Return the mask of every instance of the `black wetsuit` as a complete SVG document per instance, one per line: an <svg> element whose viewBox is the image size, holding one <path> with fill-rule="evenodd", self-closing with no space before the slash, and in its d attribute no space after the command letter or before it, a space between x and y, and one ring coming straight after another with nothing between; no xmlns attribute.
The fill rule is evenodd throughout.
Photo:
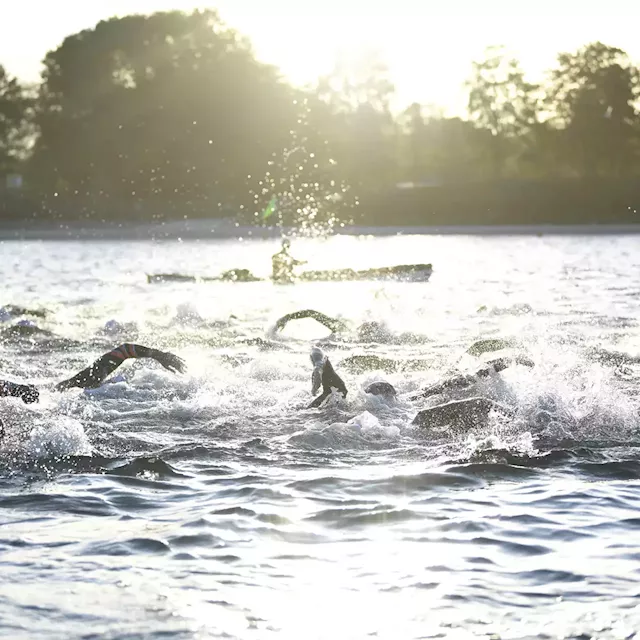
<svg viewBox="0 0 640 640"><path fill-rule="evenodd" d="M321 367L321 379L323 391L321 395L314 399L307 408L318 408L331 394L332 390L335 389L341 393L346 399L347 393L346 386L343 381L334 370L328 358L325 355L323 361L319 366Z"/></svg>
<svg viewBox="0 0 640 640"><path fill-rule="evenodd" d="M424 397L428 397L441 394L447 391L463 389L467 388L477 383L482 379L487 378L493 373L498 373L506 369L513 363L522 364L526 366L533 367L534 363L528 359L520 356L513 359L504 357L490 361L484 366L473 374L455 376L436 384L430 386L424 389L418 394L411 397L410 400L417 400Z"/></svg>
<svg viewBox="0 0 640 640"><path fill-rule="evenodd" d="M168 370L174 372L183 372L186 368L184 361L173 354L144 346L130 343L125 343L102 356L91 365L70 378L57 384L55 390L62 391L75 387L84 388L96 388L128 358L151 358L155 360ZM5 396L19 397L27 404L39 401L39 390L34 386L0 380L0 397ZM0 419L0 440L4 434L4 428Z"/></svg>
<svg viewBox="0 0 640 640"><path fill-rule="evenodd" d="M314 320L328 328L331 332L336 333L343 331L347 328L347 324L341 320L336 318L332 318L318 311L310 309L306 309L287 314L278 319L274 327L275 332L282 331L290 321L309 318Z"/></svg>
<svg viewBox="0 0 640 640"><path fill-rule="evenodd" d="M84 388L96 388L128 358L153 358L172 372L184 372L185 364L183 360L173 354L144 346L129 343L125 343L105 354L89 366L72 377L56 385L56 390L61 391L75 387Z"/></svg>
<svg viewBox="0 0 640 640"><path fill-rule="evenodd" d="M429 429L436 429L445 427L449 430L458 431L467 431L474 427L486 425L492 411L507 416L513 414L510 409L498 403L483 397L474 397L461 400L455 400L441 404L419 411L412 422L414 425Z"/></svg>
<svg viewBox="0 0 640 640"><path fill-rule="evenodd" d="M15 397L20 397L26 404L38 401L39 395L37 388L32 385L27 385L0 380L0 397L4 397L8 396Z"/></svg>

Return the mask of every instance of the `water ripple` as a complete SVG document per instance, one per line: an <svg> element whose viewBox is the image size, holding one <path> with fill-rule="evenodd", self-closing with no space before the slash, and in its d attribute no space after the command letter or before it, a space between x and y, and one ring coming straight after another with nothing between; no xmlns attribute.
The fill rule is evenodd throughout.
<svg viewBox="0 0 640 640"><path fill-rule="evenodd" d="M404 235L296 239L296 250L316 268L375 263L433 260L435 271L430 283L223 283L217 282L148 284L144 274L159 271L216 273L242 265L256 273L269 268L275 240L156 242L4 242L0 273L7 309L47 309L29 326L10 314L0 320L0 364L4 377L31 382L43 388L40 404L26 406L13 397L0 399L0 413L7 435L0 447L0 636L15 638L364 638L634 638L640 625L637 581L640 481L640 363L638 274L640 236L542 236ZM420 389L449 375L474 372L489 358L519 354L531 359L535 367L512 366L478 391L513 410L510 417L473 425L468 433L430 433L410 425L417 411L439 400L409 401ZM178 377L152 362L125 363L120 381L91 392L53 393L51 385L125 339L172 351L188 361L189 373ZM311 411L309 345L321 343L349 388L348 396ZM331 336L316 326L292 326L276 337L267 332L282 313L311 307L344 320L347 330ZM397 402L384 402L363 392L370 383L390 381L398 392ZM378 340L357 327L379 322Z"/></svg>

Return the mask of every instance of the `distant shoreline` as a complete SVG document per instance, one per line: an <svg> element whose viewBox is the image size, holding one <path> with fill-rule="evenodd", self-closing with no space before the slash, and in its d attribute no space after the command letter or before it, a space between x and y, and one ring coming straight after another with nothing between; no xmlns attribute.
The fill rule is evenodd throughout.
<svg viewBox="0 0 640 640"><path fill-rule="evenodd" d="M0 241L41 240L122 240L159 241L168 240L273 239L285 235L297 236L297 231L293 228L255 227L242 227L230 220L213 219L207 220L198 219L161 224L137 225L117 223L99 225L61 224L43 224L24 227L0 223ZM409 235L486 235L490 236L565 235L629 235L640 234L640 224L584 224L580 225L454 225L422 226L373 226L355 225L342 227L328 235L367 235L378 236Z"/></svg>
<svg viewBox="0 0 640 640"><path fill-rule="evenodd" d="M635 178L593 178L568 179L488 180L406 188L386 188L363 194L355 209L344 203L333 203L319 218L332 214L337 219L354 220L349 227L338 227L340 234L360 234L393 235L399 233L439 235L448 234L498 235L565 234L640 234L640 181ZM0 191L0 239L139 239L270 238L280 236L281 230L275 221L292 223L292 211L268 220L275 225L250 227L258 220L250 215L253 205L249 204L244 212L241 204L212 204L207 201L184 203L143 200L136 202L107 198L98 199L87 197L44 198L28 190L17 192Z"/></svg>

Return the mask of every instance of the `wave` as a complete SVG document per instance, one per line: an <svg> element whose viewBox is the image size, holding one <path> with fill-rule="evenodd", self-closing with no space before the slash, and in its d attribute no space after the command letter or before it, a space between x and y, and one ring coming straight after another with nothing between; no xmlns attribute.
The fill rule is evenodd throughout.
<svg viewBox="0 0 640 640"><path fill-rule="evenodd" d="M24 407L19 399L7 398L3 400L2 420L5 427L5 436L0 444L0 464L9 462L16 464L48 458L89 454L92 448L81 421L55 411L49 413L47 409Z"/></svg>

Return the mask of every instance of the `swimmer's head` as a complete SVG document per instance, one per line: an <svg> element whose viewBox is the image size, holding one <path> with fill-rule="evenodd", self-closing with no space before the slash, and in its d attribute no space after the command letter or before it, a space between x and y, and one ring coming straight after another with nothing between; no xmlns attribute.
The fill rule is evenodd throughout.
<svg viewBox="0 0 640 640"><path fill-rule="evenodd" d="M388 328L378 321L367 321L360 325L357 330L358 338L360 341L373 342L387 342L391 339L392 335Z"/></svg>
<svg viewBox="0 0 640 640"><path fill-rule="evenodd" d="M290 248L290 244L291 244L290 240L287 238L283 238L282 241L282 247L283 249L287 249Z"/></svg>
<svg viewBox="0 0 640 640"><path fill-rule="evenodd" d="M202 318L195 307L190 302L186 302L178 305L176 311L176 320L181 321L202 321Z"/></svg>
<svg viewBox="0 0 640 640"><path fill-rule="evenodd" d="M548 411L543 409L535 413L533 417L533 426L537 429L542 430L548 428L554 418L552 414Z"/></svg>
<svg viewBox="0 0 640 640"><path fill-rule="evenodd" d="M310 357L311 361L314 366L318 366L323 364L325 359L325 355L320 347L314 346L311 350Z"/></svg>
<svg viewBox="0 0 640 640"><path fill-rule="evenodd" d="M380 396L384 398L389 400L397 398L397 393L394 387L390 383L383 381L379 381L373 383L369 385L365 388L365 393Z"/></svg>
<svg viewBox="0 0 640 640"><path fill-rule="evenodd" d="M111 319L106 322L104 326L104 331L107 333L116 333L122 331L123 327L117 320Z"/></svg>

